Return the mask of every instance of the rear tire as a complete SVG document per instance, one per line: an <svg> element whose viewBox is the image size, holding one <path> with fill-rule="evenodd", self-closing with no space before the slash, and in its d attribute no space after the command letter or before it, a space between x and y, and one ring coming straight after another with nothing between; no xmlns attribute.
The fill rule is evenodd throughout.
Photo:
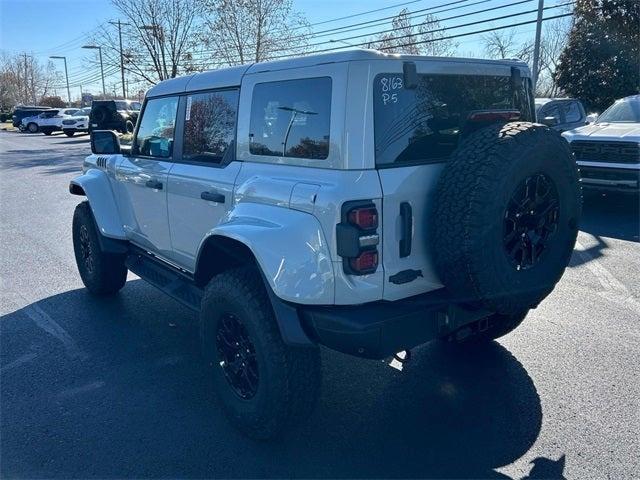
<svg viewBox="0 0 640 480"><path fill-rule="evenodd" d="M251 267L243 267L225 272L214 277L206 287L201 309L200 326L201 344L204 358L212 371L216 392L231 422L246 435L255 439L267 439L280 435L285 428L304 419L312 412L320 393L321 373L319 351L317 347L295 348L284 344L263 282L258 271Z"/></svg>
<svg viewBox="0 0 640 480"><path fill-rule="evenodd" d="M75 133L75 131L71 130L63 130L63 133L68 137L73 137Z"/></svg>
<svg viewBox="0 0 640 480"><path fill-rule="evenodd" d="M75 210L73 220L73 238L74 250L77 266L82 280L86 288L92 293L98 295L112 295L119 291L126 283L127 271L124 262L124 256L104 253L100 247L97 227L89 203L85 201L79 204Z"/></svg>
<svg viewBox="0 0 640 480"><path fill-rule="evenodd" d="M566 141L555 131L541 125L521 122L488 126L472 133L463 140L440 176L435 199L432 252L439 277L456 301L477 304L491 311L506 315L514 315L536 306L551 292L566 268L575 244L581 212L581 194L576 165Z"/></svg>
<svg viewBox="0 0 640 480"><path fill-rule="evenodd" d="M31 133L37 133L39 129L38 125L35 123L32 122L27 125L27 130Z"/></svg>

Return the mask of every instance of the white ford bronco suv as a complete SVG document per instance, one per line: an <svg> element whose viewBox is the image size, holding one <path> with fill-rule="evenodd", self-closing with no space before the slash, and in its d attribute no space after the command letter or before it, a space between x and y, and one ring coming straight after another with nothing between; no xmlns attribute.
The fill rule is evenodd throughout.
<svg viewBox="0 0 640 480"><path fill-rule="evenodd" d="M364 358L381 359L436 339L461 344L496 338L514 329L555 287L572 254L581 211L581 194L577 170L568 145L555 130L533 122L534 108L529 69L521 62L392 55L362 49L204 72L161 82L147 93L130 149L120 145L115 132L93 131L92 153L83 163L83 174L71 181L70 193L87 197L76 209L73 221L74 248L80 275L90 293L112 295L124 286L128 270L200 313L201 349L214 378L218 396L233 423L253 438L270 438L311 412L319 393L321 369L318 344Z"/></svg>

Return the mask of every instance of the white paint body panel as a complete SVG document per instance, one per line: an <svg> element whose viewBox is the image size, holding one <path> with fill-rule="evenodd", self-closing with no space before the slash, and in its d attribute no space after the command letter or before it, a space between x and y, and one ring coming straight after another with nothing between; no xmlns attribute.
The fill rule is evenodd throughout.
<svg viewBox="0 0 640 480"><path fill-rule="evenodd" d="M109 179L104 172L85 174L83 184L90 185L93 178L104 178L103 184L92 189L90 203L96 203L108 236L128 239L189 272L194 273L201 249L209 237L221 236L231 238L249 247L275 294L282 299L301 304L344 305L405 298L441 287L428 252L429 223L428 216L434 188L442 167L436 164L376 170L373 119L373 80L378 73L401 73L404 60L416 62L418 73L445 73L510 75L511 66L519 66L524 76L529 76L528 68L520 62L418 57L357 50L271 62L197 74L160 83L148 92L147 97L174 95L219 88L240 87L235 152L235 161L223 167L187 164L179 156L181 140L176 140L177 152L173 162L117 156L113 169L114 195L108 196ZM327 76L332 80L331 115L328 158L321 160L252 155L249 150L249 128L253 88L257 83ZM337 255L336 225L341 222L343 203L357 200L373 201L379 213L379 265L377 271L368 275L358 276L345 274L342 258ZM398 258L399 206L402 201L410 201L414 216L413 247L410 257ZM391 285L389 277L405 269L419 269L423 276L403 285ZM223 204L200 199L201 192L212 188L226 196ZM147 179L162 181L164 189L156 191L145 186Z"/></svg>

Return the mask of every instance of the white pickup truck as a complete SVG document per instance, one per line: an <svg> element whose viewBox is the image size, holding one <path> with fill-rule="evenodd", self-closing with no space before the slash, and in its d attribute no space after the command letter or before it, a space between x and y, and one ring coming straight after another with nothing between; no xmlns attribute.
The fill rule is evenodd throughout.
<svg viewBox="0 0 640 480"><path fill-rule="evenodd" d="M640 190L640 94L619 99L600 115L595 123L562 133L570 144L580 170L583 188L600 191L611 191L638 194Z"/></svg>

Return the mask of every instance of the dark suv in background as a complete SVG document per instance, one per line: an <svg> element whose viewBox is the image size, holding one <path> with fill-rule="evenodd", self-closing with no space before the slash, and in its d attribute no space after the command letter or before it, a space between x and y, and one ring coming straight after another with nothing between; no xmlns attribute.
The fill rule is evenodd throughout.
<svg viewBox="0 0 640 480"><path fill-rule="evenodd" d="M12 116L12 123L14 127L19 128L21 123L22 119L28 117L38 115L53 108L45 106L17 106L14 110Z"/></svg>
<svg viewBox="0 0 640 480"><path fill-rule="evenodd" d="M134 129L140 110L141 105L140 102L131 100L93 100L89 120L89 132L96 130L114 130L123 133L132 133Z"/></svg>

